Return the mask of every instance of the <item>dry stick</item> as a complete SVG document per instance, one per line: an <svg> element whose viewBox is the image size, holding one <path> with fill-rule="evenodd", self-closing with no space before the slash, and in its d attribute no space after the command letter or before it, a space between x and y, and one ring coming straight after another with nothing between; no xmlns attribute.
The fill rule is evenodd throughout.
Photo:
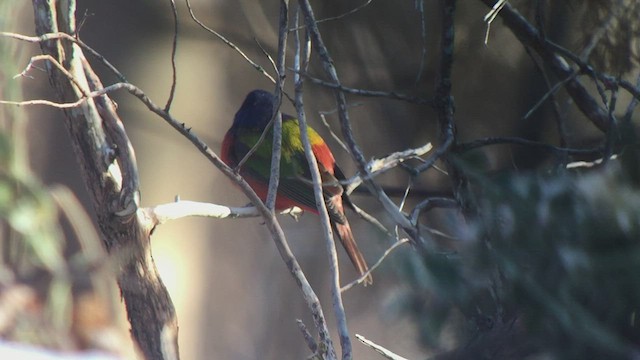
<svg viewBox="0 0 640 360"><path fill-rule="evenodd" d="M315 48L322 61L323 66L326 73L334 84L341 85L331 58L319 32L313 11L308 0L299 0L300 6L305 18L305 22L310 33ZM334 92L338 106L339 112L338 112L343 135L349 147L350 153L357 165L359 171L366 177L369 175L366 166L366 161L362 152L356 143L353 134L350 123L345 96L343 91L336 89ZM370 191L383 206L392 219L404 229L414 241L420 242L417 230L410 222L407 217L402 214L397 206L391 200L380 186L368 178L364 181Z"/></svg>
<svg viewBox="0 0 640 360"><path fill-rule="evenodd" d="M167 113L170 111L171 106L175 93L177 82L176 54L177 50L178 28L178 15L176 5L174 0L170 0L172 11L174 23L174 28L173 37L171 58L172 72L172 82L168 99L164 109Z"/></svg>
<svg viewBox="0 0 640 360"><path fill-rule="evenodd" d="M342 349L343 359L352 359L352 349L343 302L340 292L340 276L337 252L329 217L323 194L322 181L318 166L317 160L313 154L307 128L306 116L304 111L303 98L303 79L297 72L294 76L295 92L295 106L298 118L301 138L313 183L313 187L316 205L321 223L330 266L332 302ZM294 60L294 66L297 70L307 67L310 42L308 35L301 47L298 30L294 34L295 53ZM298 11L296 11L295 24L298 25Z"/></svg>

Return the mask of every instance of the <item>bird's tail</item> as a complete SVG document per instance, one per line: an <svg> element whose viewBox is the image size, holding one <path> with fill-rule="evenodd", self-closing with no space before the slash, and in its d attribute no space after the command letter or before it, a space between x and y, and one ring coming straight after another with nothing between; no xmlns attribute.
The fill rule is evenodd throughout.
<svg viewBox="0 0 640 360"><path fill-rule="evenodd" d="M344 223L340 223L332 222L335 230L350 259L360 276L363 276L368 270L368 266L354 238L349 224L345 219ZM364 285L372 284L373 280L370 273L364 280Z"/></svg>

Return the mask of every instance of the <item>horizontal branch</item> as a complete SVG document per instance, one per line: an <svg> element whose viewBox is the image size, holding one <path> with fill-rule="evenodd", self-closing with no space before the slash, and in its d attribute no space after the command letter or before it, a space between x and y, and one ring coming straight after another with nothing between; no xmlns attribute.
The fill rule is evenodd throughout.
<svg viewBox="0 0 640 360"><path fill-rule="evenodd" d="M141 209L155 225L159 225L171 220L175 220L187 217L208 217L220 219L246 218L257 217L261 215L255 206L239 207L231 207L210 203L182 200L178 200L171 203L157 205ZM303 213L303 210L297 207L293 207L279 213L286 214L296 217Z"/></svg>
<svg viewBox="0 0 640 360"><path fill-rule="evenodd" d="M343 91L345 93L366 97L386 98L390 99L403 101L416 104L420 104L433 106L435 102L431 99L426 99L408 95L392 91L391 92L371 90L359 89L343 86L344 85L329 82L313 77L308 74L304 74L305 78L312 82L314 84Z"/></svg>

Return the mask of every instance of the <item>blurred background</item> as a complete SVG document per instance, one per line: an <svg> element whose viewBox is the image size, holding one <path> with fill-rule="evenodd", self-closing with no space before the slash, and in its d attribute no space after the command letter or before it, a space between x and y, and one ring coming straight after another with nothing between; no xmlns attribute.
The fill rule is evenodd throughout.
<svg viewBox="0 0 640 360"><path fill-rule="evenodd" d="M309 354L295 321L300 317L310 328L312 323L305 304L260 219L221 220L189 218L163 224L152 237L154 258L176 306L180 329L180 348L183 359L303 359ZM543 105L527 119L522 118L547 90L547 85L525 48L497 21L492 25L488 44L484 45L487 7L478 1L459 2L456 18L456 50L453 84L459 140L466 141L488 136L516 136L555 144L559 142L551 106ZM432 97L439 54L439 1L374 1L357 12L319 25L343 83L349 87L400 92L425 98ZM245 95L254 88L272 90L275 86L243 60L238 53L190 20L184 2L178 2L179 32L177 55L177 90L171 113L217 150ZM82 40L99 52L157 104L166 102L171 83L171 51L173 23L169 1L79 0L77 16ZM245 205L249 201L187 141L126 92L112 94L136 152L141 179L142 207L171 202L175 198L235 206ZM374 275L374 286L353 288L343 295L350 329L410 359L422 358L453 345L452 328L441 333L438 347L427 346L418 324L410 315L413 304L404 302L411 286L403 275L408 265L419 260L409 246L395 252ZM429 106L385 99L348 96L354 134L368 159L439 140L435 113ZM196 17L240 47L252 59L273 75L272 66L259 47L276 57L278 1L191 1ZM44 107L29 107L25 110L28 121L29 164L46 185L65 184L75 192L91 213L90 206L59 111ZM298 221L283 215L280 219L290 244L319 296L334 334L327 261L316 216L307 213ZM548 3L547 35L570 49L580 49L584 40L586 6L573 1ZM482 150L483 167L488 173L533 169L550 158L522 147L494 146ZM307 83L305 105L310 124L324 135L347 176L354 175L355 166L320 121L319 113L335 110L330 90ZM590 145L600 133L580 116L562 93L558 105L567 121L568 145ZM373 263L393 242L353 214L350 223L369 263ZM415 180L407 205L411 207L428 195L450 195L448 178L433 169ZM44 72L31 71L32 78L0 78L0 82L21 81L25 99L55 99ZM457 212L438 210L421 220L454 236L463 233ZM344 14L364 2L350 0L314 2L317 19ZM0 30L33 35L33 15L29 6L16 6L15 19ZM392 225L376 201L363 192L356 192L353 201L387 225ZM395 194L401 194L410 179L406 173L397 169L379 180ZM40 50L37 45L24 43L12 58L18 71ZM344 253L339 249L343 283L356 277ZM373 359L378 355L354 341L355 359ZM94 65L105 85L118 80L96 61ZM617 73L638 73L632 64L613 64ZM515 1L515 6L530 16L534 2ZM337 117L331 114L325 118L339 134ZM321 66L314 61L310 72L322 78ZM292 76L289 72L286 89L292 93ZM291 105L284 102L283 112L295 113ZM286 61L292 64L291 50ZM630 100L621 95L621 104Z"/></svg>

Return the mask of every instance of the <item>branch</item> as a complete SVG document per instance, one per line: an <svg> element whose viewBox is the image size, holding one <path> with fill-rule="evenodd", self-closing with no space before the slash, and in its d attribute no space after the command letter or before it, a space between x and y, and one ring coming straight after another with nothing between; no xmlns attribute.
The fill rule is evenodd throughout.
<svg viewBox="0 0 640 360"><path fill-rule="evenodd" d="M326 204L324 198L321 177L317 161L313 153L308 133L303 101L303 78L296 73L294 77L295 93L295 104L300 130L300 135L312 180L316 206L321 223L330 266L332 302L337 324L343 359L351 359L352 355L351 341L349 335L346 316L340 292L340 275L336 248ZM300 42L299 33L295 31L294 36L295 55L294 60L294 67L298 70L307 66L310 45L308 37L302 46ZM294 23L298 24L298 12L296 12ZM328 357L336 357L335 353L328 353Z"/></svg>

